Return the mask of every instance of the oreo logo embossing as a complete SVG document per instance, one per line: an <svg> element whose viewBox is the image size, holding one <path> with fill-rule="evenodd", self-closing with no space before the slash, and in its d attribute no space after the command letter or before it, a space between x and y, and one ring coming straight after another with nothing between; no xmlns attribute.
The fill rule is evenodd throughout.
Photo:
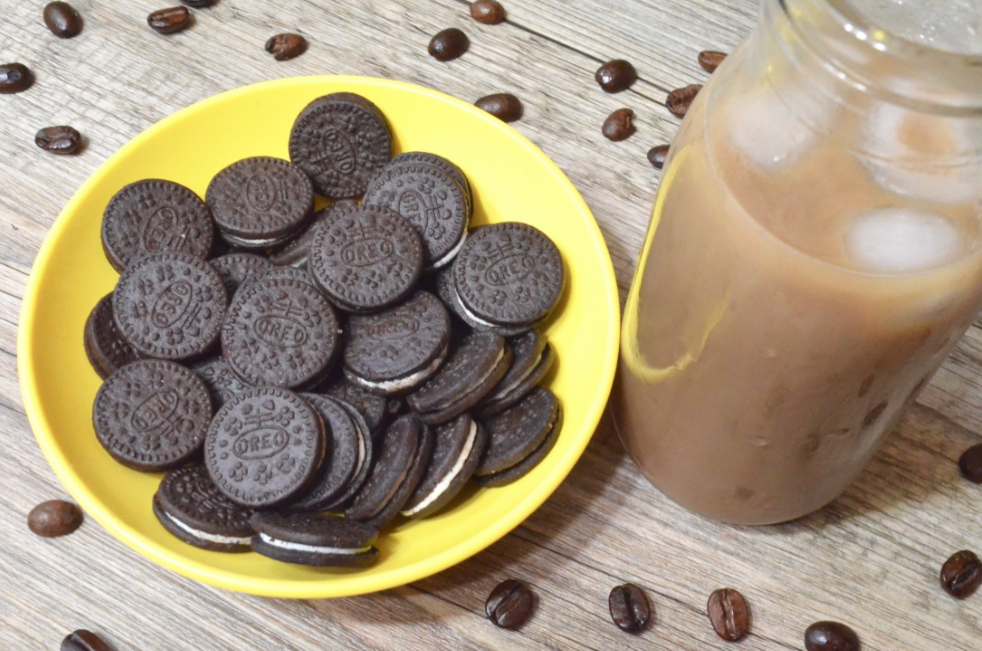
<svg viewBox="0 0 982 651"><path fill-rule="evenodd" d="M184 280L179 280L165 287L155 301L151 309L151 321L157 328L167 328L178 322L189 310L193 302L193 289L190 283Z"/></svg>
<svg viewBox="0 0 982 651"><path fill-rule="evenodd" d="M371 238L367 238L354 240L343 247L340 253L340 257L345 264L356 267L365 267L377 264L390 257L394 251L393 243L389 240L379 237Z"/></svg>
<svg viewBox="0 0 982 651"><path fill-rule="evenodd" d="M516 253L492 262L484 272L484 278L487 283L493 286L503 286L517 283L529 275L535 268L535 260L525 253Z"/></svg>
<svg viewBox="0 0 982 651"><path fill-rule="evenodd" d="M256 320L253 326L254 334L268 344L280 347L298 347L306 343L308 336L306 328L299 322L286 316L272 315L263 315Z"/></svg>
<svg viewBox="0 0 982 651"><path fill-rule="evenodd" d="M246 191L245 196L247 204L256 212L270 211L279 200L282 194L281 182L263 174L256 174L249 179L246 185Z"/></svg>
<svg viewBox="0 0 982 651"><path fill-rule="evenodd" d="M419 330L420 324L418 319L410 317L395 315L379 322L366 324L363 327L365 334L370 337L377 340L401 340L407 338L411 335Z"/></svg>
<svg viewBox="0 0 982 651"><path fill-rule="evenodd" d="M233 442L232 451L235 456L243 460L253 460L269 458L279 453L287 447L290 437L287 431L275 426L262 426L257 428L244 432Z"/></svg>
<svg viewBox="0 0 982 651"><path fill-rule="evenodd" d="M192 225L189 217L172 206L165 205L159 207L151 213L144 226L142 239L143 247L150 251L183 250L189 247L190 241L189 237Z"/></svg>
<svg viewBox="0 0 982 651"><path fill-rule="evenodd" d="M171 423L171 418L177 408L180 398L176 391L172 389L164 389L153 394L144 400L133 412L130 419L131 423L136 430L142 432L149 432Z"/></svg>
<svg viewBox="0 0 982 651"><path fill-rule="evenodd" d="M334 127L328 127L322 133L320 147L313 157L315 163L329 162L338 172L344 175L350 175L355 171L357 159L355 148L342 131Z"/></svg>

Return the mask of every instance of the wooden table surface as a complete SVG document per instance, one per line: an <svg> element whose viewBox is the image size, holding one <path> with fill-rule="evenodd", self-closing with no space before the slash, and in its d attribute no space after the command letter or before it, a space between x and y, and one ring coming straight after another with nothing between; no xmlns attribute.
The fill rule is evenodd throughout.
<svg viewBox="0 0 982 651"><path fill-rule="evenodd" d="M34 257L51 224L76 189L117 148L164 116L219 92L271 78L330 73L381 76L423 84L471 101L490 92L511 91L525 101L525 118L514 125L554 158L583 194L605 235L623 294L630 278L660 176L644 158L649 146L669 141L679 124L661 105L668 90L707 78L695 61L700 49L730 50L755 22L755 0L505 0L510 20L494 27L473 22L464 0L221 0L211 9L195 11L193 28L171 37L158 36L146 27L146 13L167 4L141 0L73 0L86 22L81 36L56 40L41 23L42 0L0 0L0 60L25 62L38 78L28 93L0 96L0 425L4 453L0 465L0 649L55 650L64 634L81 626L101 633L118 651L261 649L725 649L708 624L704 606L709 592L724 585L743 591L753 611L753 632L737 649L801 649L804 628L825 618L850 623L870 650L968 650L982 647L982 594L958 603L938 588L939 564L957 549L982 547L982 489L959 478L955 460L977 437L982 411L982 330L977 323L869 468L844 496L818 513L791 524L759 528L723 526L690 515L651 488L627 458L606 420L572 474L544 506L506 538L464 563L409 586L362 598L313 601L270 600L213 589L160 568L126 548L91 520L70 537L48 540L30 535L24 519L36 502L65 495L31 435L18 390L16 341L20 301ZM539 596L534 618L519 632L499 631L483 617L484 599L498 580L524 578ZM610 588L627 580L644 586L658 614L652 626L638 638L622 633L610 623L606 601ZM39 151L31 141L38 127L71 123L89 138L80 156L59 158ZM633 61L642 79L628 92L606 96L592 80L599 63L619 56ZM440 63L425 54L431 35L453 25L470 34L471 50L456 62ZM262 49L266 38L279 31L298 31L311 42L306 55L278 64ZM638 133L624 143L609 143L599 133L605 115L625 105L636 110Z"/></svg>

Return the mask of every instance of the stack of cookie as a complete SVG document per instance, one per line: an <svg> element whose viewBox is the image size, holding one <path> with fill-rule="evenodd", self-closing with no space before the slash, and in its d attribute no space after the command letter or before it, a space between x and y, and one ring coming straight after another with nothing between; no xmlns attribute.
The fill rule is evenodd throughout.
<svg viewBox="0 0 982 651"><path fill-rule="evenodd" d="M424 151L392 155L392 138L384 114L364 97L340 92L317 99L300 112L290 135L290 161L260 156L239 161L216 173L203 200L180 184L153 178L126 186L108 203L101 228L107 259L122 274L114 291L96 305L85 327L85 350L103 382L92 409L96 435L109 454L125 466L144 472L167 472L153 501L153 510L167 531L195 546L222 551L252 550L283 561L325 567L363 567L377 560L377 533L398 517L423 518L444 508L469 481L484 486L503 486L526 474L547 455L560 433L561 410L555 395L541 385L555 358L544 335L536 331L560 300L566 275L556 244L534 227L514 222L469 228L474 202L466 175L452 162ZM314 212L316 194L327 200L325 209Z"/></svg>

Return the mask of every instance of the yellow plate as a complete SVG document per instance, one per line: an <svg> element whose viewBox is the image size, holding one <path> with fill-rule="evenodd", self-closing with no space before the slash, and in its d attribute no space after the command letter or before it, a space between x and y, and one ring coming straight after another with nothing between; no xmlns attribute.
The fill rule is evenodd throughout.
<svg viewBox="0 0 982 651"><path fill-rule="evenodd" d="M573 467L594 432L609 395L616 363L619 312L616 286L608 251L589 209L568 179L540 149L507 125L464 102L425 88L387 80L351 77L311 77L268 82L225 93L178 112L133 139L102 165L74 196L55 223L39 253L25 294L18 345L21 384L26 411L40 446L62 483L93 518L128 546L156 562L189 577L232 590L279 597L314 598L361 594L402 585L442 570L473 555L509 532L546 500ZM98 444L91 423L91 406L100 382L88 362L82 346L84 320L99 298L113 289L117 276L104 258L100 238L101 213L112 195L127 183L152 176L185 184L202 196L213 174L240 158L261 155L288 157L288 135L296 115L313 98L336 91L358 92L376 103L390 120L396 151L427 150L448 157L462 168L473 186L475 206L474 224L518 220L538 226L556 242L565 260L568 280L565 294L546 331L559 360L550 383L565 409L565 423L555 448L535 470L509 487L470 491L437 517L404 525L380 538L381 558L374 567L355 573L336 573L277 562L254 554L224 554L196 549L173 538L159 525L151 511L151 500L161 476L131 471L116 463Z"/></svg>

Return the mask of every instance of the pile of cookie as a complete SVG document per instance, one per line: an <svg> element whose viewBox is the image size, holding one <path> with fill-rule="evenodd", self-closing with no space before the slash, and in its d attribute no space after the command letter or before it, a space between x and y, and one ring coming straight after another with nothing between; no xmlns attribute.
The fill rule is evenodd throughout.
<svg viewBox="0 0 982 651"><path fill-rule="evenodd" d="M560 300L566 275L556 244L536 228L516 221L470 228L473 199L468 179L453 162L426 152L392 153L392 137L384 114L365 97L339 92L313 101L297 117L290 135L290 161L262 156L236 162L215 174L203 199L171 180L145 179L122 188L106 205L101 236L108 262L121 274L114 291L96 304L85 326L85 352L104 381L94 401L93 420L98 440L115 460L144 473L168 471L153 500L153 511L167 531L194 546L221 551L253 550L277 560L323 567L365 567L378 559L377 533L398 518L423 518L443 509L469 482L484 486L503 486L526 474L548 454L560 433L561 409L555 395L541 384L555 355L537 330ZM315 214L315 194L331 202Z"/></svg>

